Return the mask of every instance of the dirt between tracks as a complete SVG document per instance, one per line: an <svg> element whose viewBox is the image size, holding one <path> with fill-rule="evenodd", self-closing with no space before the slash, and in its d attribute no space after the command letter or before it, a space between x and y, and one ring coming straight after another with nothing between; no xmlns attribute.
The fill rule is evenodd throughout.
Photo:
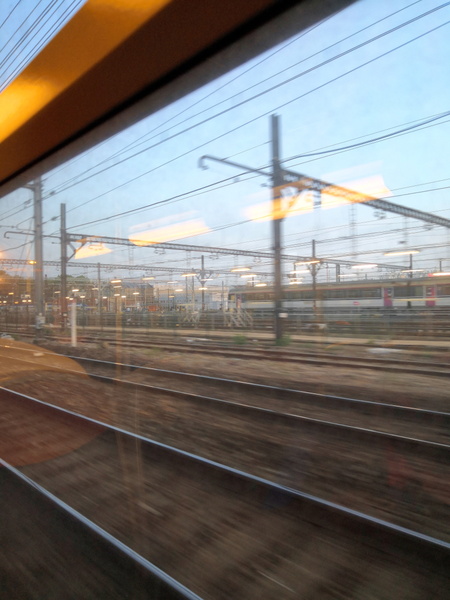
<svg viewBox="0 0 450 600"><path fill-rule="evenodd" d="M117 390L111 386L73 376L53 374L32 374L10 383L8 387L156 440L266 478L440 538L450 539L450 529L447 518L449 490L445 464L438 464L419 456L405 456L390 446L381 447L367 446L342 438L320 434L305 427L296 428L279 424L252 423L247 419L175 399L161 393L143 394L135 391ZM147 363L144 355L139 357L141 363L176 370L171 353L169 366L164 355ZM137 362L136 357L120 357L122 362ZM103 354L104 359L114 358Z"/></svg>

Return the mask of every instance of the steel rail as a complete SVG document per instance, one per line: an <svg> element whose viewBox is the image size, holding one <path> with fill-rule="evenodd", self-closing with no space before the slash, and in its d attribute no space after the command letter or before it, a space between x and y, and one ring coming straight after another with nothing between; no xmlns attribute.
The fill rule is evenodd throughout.
<svg viewBox="0 0 450 600"><path fill-rule="evenodd" d="M118 341L111 338L91 338L83 336L84 343L96 343L105 341L115 346L120 346L130 348L136 348L160 346L170 352L182 351L194 354L207 354L211 355L235 358L244 358L260 360L269 360L277 362L284 362L317 365L318 366L332 366L347 367L353 369L365 369L387 371L395 373L402 373L450 378L450 369L442 370L444 371L412 367L398 367L387 364L380 365L367 358L365 363L361 358L361 363L355 362L359 359L348 359L351 361L345 364L345 358L331 358L328 360L321 358L316 359L309 356L298 358L293 355L291 356L273 351L269 351L264 355L261 350L257 354L253 350L215 349L212 347L201 348L197 346L188 346L166 343L158 344L141 341L123 340Z"/></svg>
<svg viewBox="0 0 450 600"><path fill-rule="evenodd" d="M377 430L349 425L275 410L217 398L140 383L88 373L91 378L122 387L162 393L171 397L180 398L209 406L213 405L222 409L226 412L242 416L249 416L253 420L268 422L274 425L281 423L290 426L304 425L311 430L315 430L331 434L341 440L346 436L352 440L359 440L363 442L390 443L399 450L423 457L446 461L450 460L450 445L418 438L414 438Z"/></svg>
<svg viewBox="0 0 450 600"><path fill-rule="evenodd" d="M422 367L424 363L418 361L409 361L404 359L372 357L346 356L341 356L323 353L298 351L295 348L291 350L284 350L272 348L240 348L237 350L225 342L221 344L215 340L214 343L206 344L195 341L194 345L180 342L167 341L164 339L155 340L153 337L150 343L148 340L122 338L121 342L136 344L138 347L151 344L177 348L204 348L208 352L212 350L226 350L254 355L260 354L262 358L276 359L280 357L293 358L307 358L313 360L328 360L327 364L331 363L350 361L349 365L354 366L354 361L367 364L369 369L371 364L388 366L395 365L401 365ZM110 342L117 343L117 338L100 337L90 336L81 335L81 340L91 342ZM450 375L450 364L444 363L425 363L431 367L448 369Z"/></svg>
<svg viewBox="0 0 450 600"><path fill-rule="evenodd" d="M233 414L244 415L264 422L281 423L291 426L300 425L336 436L340 439L344 436L365 442L390 443L397 449L415 454L420 451L420 456L445 461L449 459L450 445L367 428L354 426L275 410L178 390L120 379L92 373L86 374L93 379L118 386L157 392L210 406L213 405ZM291 394L304 396L313 402L319 399L328 403L336 401L347 408L375 408L382 411L417 417L419 420L425 418L442 421L446 424L450 422L450 413L438 412L360 400L329 396L280 388L274 388L230 380L214 379L215 382L226 381L232 384L265 391L286 392ZM119 366L135 370L141 368L136 366L65 355L67 358L92 362L98 364L107 364L114 367ZM80 373L64 368L51 366L51 369L76 374ZM14 357L11 360L35 364L30 361ZM142 366L142 370L156 371L154 369ZM171 376L179 373L167 371ZM206 377L194 375L195 378ZM213 381L213 377L207 380Z"/></svg>
<svg viewBox="0 0 450 600"><path fill-rule="evenodd" d="M212 384L217 384L235 389L240 386L245 392L268 392L275 395L277 399L303 402L314 407L350 409L366 412L371 411L376 414L386 413L400 417L416 418L420 421L426 420L434 422L439 421L445 426L450 426L450 412L432 410L369 400L357 399L308 391L230 379L169 370L126 363L114 362L67 354L62 355L72 360L112 368L118 367L132 371L140 371L179 379ZM93 378L109 380L130 385L141 385L145 387L152 387L177 394L189 394L185 392L166 389L113 378L93 373L85 373ZM15 357L5 357L15 361L28 362L34 366L35 362L14 356ZM66 373L72 372L65 368L48 365L53 370L62 370ZM42 355L53 356L52 353L43 351ZM21 352L32 352L34 351L21 348ZM220 400L212 398L210 400Z"/></svg>
<svg viewBox="0 0 450 600"><path fill-rule="evenodd" d="M174 447L79 414L0 386L0 392L12 398L53 411L57 411L65 416L80 422L94 424L108 431L102 435L112 435L112 440L118 435L141 442L140 449L144 457L149 453L154 461L155 456L176 456L179 468L183 470L195 468L202 471L206 479L241 494L259 498L275 494L286 502L285 506L290 514L301 515L301 519L311 522L319 527L328 529L380 550L384 554L389 553L416 560L419 555L422 567L426 561L428 570L447 577L450 557L450 543L440 539L415 531L340 505L316 496L278 484L266 479Z"/></svg>
<svg viewBox="0 0 450 600"><path fill-rule="evenodd" d="M128 578L128 587L136 583L136 579L139 580L141 588L147 592L149 598L154 598L156 593L166 600L201 600L200 596L190 590L132 549L89 519L54 495L32 479L5 461L0 457L0 466L26 487L26 495L32 494L36 503L45 504L65 522L69 524L69 528L72 536L76 533L86 540L90 548L98 554L106 554L109 560L113 563L115 580L120 579L124 571Z"/></svg>

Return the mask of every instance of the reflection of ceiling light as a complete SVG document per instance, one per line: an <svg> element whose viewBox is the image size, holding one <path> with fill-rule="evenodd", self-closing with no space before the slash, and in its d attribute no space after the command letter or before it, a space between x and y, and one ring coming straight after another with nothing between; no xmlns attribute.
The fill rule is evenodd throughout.
<svg viewBox="0 0 450 600"><path fill-rule="evenodd" d="M126 298L126 296L124 295L122 295L121 298Z"/></svg>
<svg viewBox="0 0 450 600"><path fill-rule="evenodd" d="M134 233L129 236L129 240L134 244L138 246L147 246L190 237L210 232L209 227L204 223L202 219L192 219L185 221L153 229L142 231L138 233ZM159 248L154 249L159 251Z"/></svg>
<svg viewBox="0 0 450 600"><path fill-rule="evenodd" d="M372 268L376 268L377 266L377 264L361 264L359 265L354 265L350 268L355 269L361 269Z"/></svg>
<svg viewBox="0 0 450 600"><path fill-rule="evenodd" d="M110 283L114 284L115 283L120 283L123 281L120 279L113 279L115 280L111 280Z"/></svg>
<svg viewBox="0 0 450 600"><path fill-rule="evenodd" d="M167 284L174 284L177 282L175 281L167 281Z"/></svg>
<svg viewBox="0 0 450 600"><path fill-rule="evenodd" d="M436 273L432 273L431 276L435 277L444 276L450 276L450 272L434 272Z"/></svg>
<svg viewBox="0 0 450 600"><path fill-rule="evenodd" d="M74 259L77 259L93 257L110 253L112 253L112 250L108 248L102 243L93 243L81 247L76 250Z"/></svg>
<svg viewBox="0 0 450 600"><path fill-rule="evenodd" d="M312 260L308 261L303 261L297 262L294 264L299 265L307 265L320 263L320 260Z"/></svg>
<svg viewBox="0 0 450 600"><path fill-rule="evenodd" d="M405 250L401 251L394 251L386 252L385 251L384 256L388 256L407 255L416 254L420 252L419 250Z"/></svg>
<svg viewBox="0 0 450 600"><path fill-rule="evenodd" d="M302 281L301 279L299 280L291 280L289 283L289 285L299 284L303 282Z"/></svg>
<svg viewBox="0 0 450 600"><path fill-rule="evenodd" d="M177 292L181 292L185 291L181 288L178 288L173 291Z"/></svg>
<svg viewBox="0 0 450 600"><path fill-rule="evenodd" d="M208 287L199 287L198 289L203 291L208 289L206 288Z"/></svg>
<svg viewBox="0 0 450 600"><path fill-rule="evenodd" d="M156 278L153 276L145 276L147 277L142 277L143 282L144 281L149 280L153 280Z"/></svg>
<svg viewBox="0 0 450 600"><path fill-rule="evenodd" d="M106 299L107 299L107 296L104 296L101 298Z"/></svg>
<svg viewBox="0 0 450 600"><path fill-rule="evenodd" d="M118 294L114 294L114 297L118 297L121 295L117 293Z"/></svg>
<svg viewBox="0 0 450 600"><path fill-rule="evenodd" d="M197 274L195 273L185 273L180 276L185 277L189 277L194 276Z"/></svg>
<svg viewBox="0 0 450 600"><path fill-rule="evenodd" d="M424 269L405 269L400 272L405 273L409 273L420 272L424 272Z"/></svg>
<svg viewBox="0 0 450 600"><path fill-rule="evenodd" d="M255 287L266 287L267 285L267 283L257 283L256 282Z"/></svg>
<svg viewBox="0 0 450 600"><path fill-rule="evenodd" d="M79 292L79 289L72 289L72 291L73 293L78 292Z"/></svg>
<svg viewBox="0 0 450 600"><path fill-rule="evenodd" d="M253 278L257 276L256 274L244 274L246 275L242 275L239 277L244 278Z"/></svg>
<svg viewBox="0 0 450 600"><path fill-rule="evenodd" d="M132 295L138 295L141 293L139 292L133 292Z"/></svg>
<svg viewBox="0 0 450 600"><path fill-rule="evenodd" d="M231 269L231 272L242 272L249 271L252 269L249 267L236 267Z"/></svg>

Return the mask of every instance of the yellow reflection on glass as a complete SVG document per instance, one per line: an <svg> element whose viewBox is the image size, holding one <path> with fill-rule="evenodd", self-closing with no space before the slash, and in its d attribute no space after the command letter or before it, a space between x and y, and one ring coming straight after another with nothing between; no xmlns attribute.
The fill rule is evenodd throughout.
<svg viewBox="0 0 450 600"><path fill-rule="evenodd" d="M75 253L75 259L81 259L107 254L112 252L112 250L108 248L102 243L96 244L91 244L78 248Z"/></svg>
<svg viewBox="0 0 450 600"><path fill-rule="evenodd" d="M191 220L159 228L146 230L129 236L129 240L137 246L143 246L171 241L179 239L186 238L210 232L209 227L200 219L193 219Z"/></svg>

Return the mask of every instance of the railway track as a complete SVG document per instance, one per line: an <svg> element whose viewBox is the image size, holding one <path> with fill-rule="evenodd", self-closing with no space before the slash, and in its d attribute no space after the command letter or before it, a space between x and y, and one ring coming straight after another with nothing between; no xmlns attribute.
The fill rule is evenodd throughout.
<svg viewBox="0 0 450 600"><path fill-rule="evenodd" d="M151 598L163 598L167 600L202 600L199 596L191 592L137 553L110 534L5 461L0 458L0 509L2 517L2 551L0 555L0 570L3 574L0 597L10 600L32 600L70 598L122 600L130 595L137 600ZM7 569L6 555L15 568Z"/></svg>
<svg viewBox="0 0 450 600"><path fill-rule="evenodd" d="M300 424L327 431L335 430L337 436L349 434L368 442L372 439L389 440L411 452L420 451L426 454L439 454L441 446L447 451L447 443L450 439L450 413L446 412L336 396L228 379L115 362L71 355L64 355L68 358L90 366L89 376L98 381L113 384L118 387L139 390L149 393L154 392L182 400L193 402L204 407L211 407L247 418L274 423ZM183 385L183 390L125 379L123 375L131 373L152 379L157 378L169 379L172 385L175 380ZM198 393L199 385L222 392L222 397L213 397ZM28 360L15 355L9 359L2 353L3 359L36 365L36 358ZM122 378L108 376L104 373L120 369ZM417 427L417 433L414 438L404 435L405 430L410 431ZM396 420L401 426L396 431ZM361 426L365 422L372 427ZM68 373L66 366L61 371ZM246 403L241 402L241 398L246 398ZM186 390L186 386L190 387L191 392ZM333 417L338 421L329 421ZM420 434L426 438L420 440ZM229 400L230 393L234 399ZM27 352L21 348L21 353Z"/></svg>
<svg viewBox="0 0 450 600"><path fill-rule="evenodd" d="M434 363L415 360L406 360L393 357L385 358L374 356L366 358L358 356L345 356L328 353L321 353L314 351L304 351L279 349L255 348L248 349L241 346L232 347L228 344L218 344L217 341L205 343L194 338L188 338L191 342L181 343L158 339L145 340L99 336L82 334L79 338L79 343L89 345L107 344L112 347L121 347L138 350L153 349L157 348L167 352L198 354L207 354L212 356L256 360L268 360L274 362L293 363L320 366L329 366L356 369L369 369L392 373L421 375L447 378L450 377L450 364L445 362L438 362ZM65 337L52 337L52 341L67 341ZM25 337L34 338L34 334L20 333Z"/></svg>
<svg viewBox="0 0 450 600"><path fill-rule="evenodd" d="M294 350L270 349L258 348L246 349L209 343L205 344L197 341L193 338L191 342L181 343L162 341L149 341L108 338L83 337L81 343L106 343L114 346L119 345L131 348L150 348L155 346L167 351L201 353L238 358L244 358L308 364L341 366L353 368L367 368L421 374L437 374L437 376L450 376L450 365L446 363L433 363L424 368L424 362L410 361L393 358L385 359L373 356L366 358L351 356L341 356L329 353L305 352Z"/></svg>
<svg viewBox="0 0 450 600"><path fill-rule="evenodd" d="M336 504L155 441L1 388L2 420L8 449L15 448L9 461L20 460L21 448L29 452L30 441L38 452L41 431L48 446L54 444L54 457L32 464L30 460L20 467L21 472L150 561L157 555L160 567L194 591L211 598L251 598L334 597L338 585L342 597L365 597L364 589L375 595L400 598L427 597L443 600L448 589L450 546L447 542L343 507ZM93 429L93 438L80 444L60 437L64 427L68 435L77 437L88 428Z"/></svg>
<svg viewBox="0 0 450 600"><path fill-rule="evenodd" d="M103 390L84 390L83 383L78 383L74 400L61 400L60 384L55 382L52 403L68 406L96 418L100 415L114 424L206 456L264 476L270 476L292 487L326 495L341 494L348 506L378 515L381 506L403 522L414 524L423 521L421 512L423 503L429 503L423 531L434 532L443 527L441 520L446 511L446 475L450 454L448 438L450 414L317 394L214 378L81 358L81 363L92 365L88 372L90 378L107 385L109 401ZM145 373L153 377L163 375L171 379L171 388L125 380L93 372L93 365L121 370L122 376ZM401 464L403 488L408 491L407 517L402 515L395 496L398 490L387 483L395 474ZM221 398L198 394L200 382L226 389ZM178 379L184 388L188 380L197 392L173 389L173 381ZM234 398L245 397L246 402L226 399L229 392ZM326 447L336 457L330 462ZM314 416L305 416L305 405ZM277 395L274 408L269 398ZM44 396L49 393L51 382L46 386ZM71 373L65 368L63 372L68 377ZM444 533L450 537L450 530Z"/></svg>
<svg viewBox="0 0 450 600"><path fill-rule="evenodd" d="M123 387L161 393L182 400L187 400L203 406L214 406L227 412L260 421L276 423L304 424L309 427L330 431L334 430L337 436L352 435L364 442L372 440L389 440L400 447L404 447L413 452L418 451L438 455L441 443L445 451L449 448L446 444L450 439L450 413L355 399L315 393L213 377L119 363L114 363L69 355L68 357L86 364L113 369L121 368L136 374L152 375L195 385L207 384L232 390L235 396L249 399L251 395L256 396L257 405L228 400L180 390L115 378L88 371L89 376L97 380ZM410 428L419 427L423 435L428 435L430 439L415 439L393 433L392 428L395 424L392 419L399 420ZM272 397L286 406L284 411L263 407L264 399ZM349 420L357 421L375 422L381 428L377 430L348 424ZM324 412L329 419L331 414L338 418L338 422L323 420ZM306 416L304 412L305 408L317 416Z"/></svg>
<svg viewBox="0 0 450 600"><path fill-rule="evenodd" d="M195 341L184 343L171 342L154 340L148 341L139 340L119 339L111 337L81 336L78 343L92 345L106 344L112 347L120 347L138 350L159 349L167 352L197 354L207 354L211 356L255 360L266 360L274 362L290 363L317 366L329 366L353 369L369 369L392 373L421 375L446 378L450 376L450 365L446 363L426 363L395 358L383 358L375 357L365 358L354 356L341 356L329 353L305 352L291 350L273 349L247 349L240 347L233 347Z"/></svg>

